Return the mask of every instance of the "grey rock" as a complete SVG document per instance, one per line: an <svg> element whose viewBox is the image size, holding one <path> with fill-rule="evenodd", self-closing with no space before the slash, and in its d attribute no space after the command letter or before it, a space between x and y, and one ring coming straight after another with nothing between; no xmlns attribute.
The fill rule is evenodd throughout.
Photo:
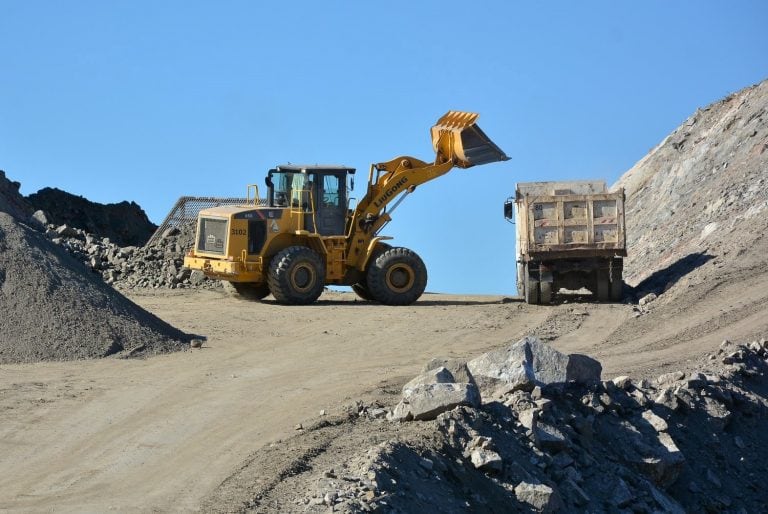
<svg viewBox="0 0 768 514"><path fill-rule="evenodd" d="M424 385L442 383L456 383L453 376L445 367L440 367L425 372L414 378L403 386L402 391L404 395L409 393L412 390Z"/></svg>
<svg viewBox="0 0 768 514"><path fill-rule="evenodd" d="M521 482L515 487L514 491L518 501L526 504L531 507L534 511L544 513L554 513L564 507L558 491L547 485L543 484L536 484L525 482Z"/></svg>
<svg viewBox="0 0 768 514"><path fill-rule="evenodd" d="M641 415L643 419L647 422L658 432L663 432L668 430L668 425L666 421L662 418L654 413L650 410L645 410Z"/></svg>
<svg viewBox="0 0 768 514"><path fill-rule="evenodd" d="M61 237L67 237L74 238L79 236L77 230L65 224L56 228L56 233Z"/></svg>
<svg viewBox="0 0 768 514"><path fill-rule="evenodd" d="M199 270L192 270L189 277L189 280L192 285L197 286L201 284L205 279L205 276L203 272Z"/></svg>
<svg viewBox="0 0 768 514"><path fill-rule="evenodd" d="M537 422L540 411L534 408L522 411L518 413L518 420L521 424L523 426L529 430L534 431L537 425Z"/></svg>
<svg viewBox="0 0 768 514"><path fill-rule="evenodd" d="M476 407L480 406L480 394L476 387L470 384L439 383L421 385L409 390L387 418L392 421L430 420L434 419L440 414L461 405Z"/></svg>
<svg viewBox="0 0 768 514"><path fill-rule="evenodd" d="M632 384L630 377L622 375L623 376L616 377L612 380L613 384L618 388L623 390L627 390L631 388Z"/></svg>
<svg viewBox="0 0 768 514"><path fill-rule="evenodd" d="M649 293L641 298L637 303L641 306L645 306L658 298L658 295L654 293Z"/></svg>
<svg viewBox="0 0 768 514"><path fill-rule="evenodd" d="M668 387L660 390L654 402L659 405L666 407L672 410L677 410L679 407L679 402L678 398L674 393L673 389Z"/></svg>
<svg viewBox="0 0 768 514"><path fill-rule="evenodd" d="M704 410L709 417L710 424L715 431L722 432L727 427L733 416L732 412L724 405L720 402L712 398L704 397L703 402L703 406Z"/></svg>
<svg viewBox="0 0 768 514"><path fill-rule="evenodd" d="M658 432L658 445L653 449L653 453L642 458L639 468L657 484L665 488L669 486L675 482L682 471L685 461L684 456L675 443L671 436L665 432Z"/></svg>
<svg viewBox="0 0 768 514"><path fill-rule="evenodd" d="M657 384L662 385L666 385L675 382L683 380L685 377L685 373L681 371L676 371L674 372L666 373L659 376L656 380Z"/></svg>
<svg viewBox="0 0 768 514"><path fill-rule="evenodd" d="M43 210L37 210L31 215L30 220L32 223L38 225L39 228L45 229L49 223L48 217Z"/></svg>
<svg viewBox="0 0 768 514"><path fill-rule="evenodd" d="M533 431L535 443L540 449L551 452L557 452L564 449L568 446L568 441L565 435L557 428L546 423L538 422Z"/></svg>
<svg viewBox="0 0 768 514"><path fill-rule="evenodd" d="M530 391L536 386L563 384L572 381L585 384L599 381L601 366L596 360L580 355L565 355L534 337L529 336L504 348L486 353L470 361L467 365L471 373L484 393L492 393L501 386L507 386L507 390L521 389Z"/></svg>
<svg viewBox="0 0 768 514"><path fill-rule="evenodd" d="M470 458L472 463L475 468L485 472L492 472L490 473L500 472L503 468L503 462L501 457L497 452L480 448L476 448L471 451Z"/></svg>
<svg viewBox="0 0 768 514"><path fill-rule="evenodd" d="M459 383L471 383L476 385L475 380L470 371L465 360L446 358L433 358L425 365L422 371L425 372L442 367L448 370L454 378L454 382Z"/></svg>

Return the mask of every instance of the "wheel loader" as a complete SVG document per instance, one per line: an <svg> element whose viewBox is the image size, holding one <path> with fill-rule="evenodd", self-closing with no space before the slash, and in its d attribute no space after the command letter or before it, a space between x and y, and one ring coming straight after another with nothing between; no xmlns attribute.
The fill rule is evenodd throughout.
<svg viewBox="0 0 768 514"><path fill-rule="evenodd" d="M427 270L421 258L412 250L387 244L391 237L379 235L398 205L418 186L446 174L455 167L465 168L509 159L502 150L488 138L476 124L478 114L449 110L431 129L432 143L436 156L431 164L407 155L370 166L366 193L354 206L349 195L354 186L354 168L332 165L281 165L269 170L265 179L267 193L261 198L257 185L249 185L246 205L222 206L201 210L198 217L195 244L184 259L184 266L201 271L208 277L228 281L241 296L259 301L270 294L280 303L296 305L309 304L317 299L327 284L350 286L363 299L390 305L408 305L416 301L424 292L427 282Z"/></svg>

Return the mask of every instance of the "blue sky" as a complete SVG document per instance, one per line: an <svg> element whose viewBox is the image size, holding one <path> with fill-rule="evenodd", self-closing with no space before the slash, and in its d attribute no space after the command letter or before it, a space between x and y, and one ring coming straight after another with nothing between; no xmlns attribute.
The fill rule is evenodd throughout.
<svg viewBox="0 0 768 514"><path fill-rule="evenodd" d="M511 157L511 161L453 172L421 187L399 209L385 232L422 255L430 271L429 291L514 294L514 227L503 220L501 206L518 181L602 178L612 183L697 108L768 77L768 3L761 1L530 2L498 1L347 2L167 1L1 1L0 6L0 167L29 194L50 185L103 203L136 200L158 224L180 195L241 196L248 183L261 183L266 170L278 163L338 163L358 168L357 195L362 194L369 164L405 155L431 160L429 128L447 109L480 112L479 126Z"/></svg>

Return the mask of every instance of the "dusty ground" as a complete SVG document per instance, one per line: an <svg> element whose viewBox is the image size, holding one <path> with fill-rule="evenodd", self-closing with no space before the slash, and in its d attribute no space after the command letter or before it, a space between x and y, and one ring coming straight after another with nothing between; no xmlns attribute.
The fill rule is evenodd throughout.
<svg viewBox="0 0 768 514"><path fill-rule="evenodd" d="M213 291L138 293L131 299L182 330L209 337L202 349L139 360L105 360L1 366L0 378L0 510L74 512L195 510L207 498L229 477L235 475L249 455L270 443L293 435L297 423L312 424L323 408L331 415L365 395L382 398L418 372L423 363L435 356L471 357L526 334L536 334L565 352L585 352L603 361L605 378L625 373L643 377L671 367L686 368L686 362L716 348L726 333L733 338L768 331L768 283L750 287L750 298L727 302L717 297L729 291L710 291L710 299L682 312L659 307L635 319L632 305L601 305L571 301L548 307L530 306L504 298L427 295L413 307L385 307L356 301L351 293L326 293L317 305L302 307L243 302Z"/></svg>

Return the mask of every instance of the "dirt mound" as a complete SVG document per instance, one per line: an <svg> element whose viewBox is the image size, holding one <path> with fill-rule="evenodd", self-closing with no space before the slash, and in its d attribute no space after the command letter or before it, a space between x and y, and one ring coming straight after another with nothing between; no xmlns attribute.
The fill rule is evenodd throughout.
<svg viewBox="0 0 768 514"><path fill-rule="evenodd" d="M725 344L701 363L700 371L668 373L652 381L620 377L590 386L573 384L508 392L476 408L461 406L439 415L436 420L393 424L382 420L382 405L357 403L344 415L308 426L303 434L259 451L203 505L209 511L302 512L362 512L372 511L395 512L759 512L764 508L761 479L768 454L768 436L762 428L768 417L768 343L764 340L746 345Z"/></svg>
<svg viewBox="0 0 768 514"><path fill-rule="evenodd" d="M184 348L189 337L139 307L115 291L60 248L48 241L45 236L16 221L8 214L0 212L0 303L2 310L0 321L0 363L23 362L101 357L115 354L132 355L159 353Z"/></svg>
<svg viewBox="0 0 768 514"><path fill-rule="evenodd" d="M624 267L627 282L638 288L641 294L666 292L689 274L696 273L686 283L716 282L725 273L735 270L747 271L768 261L768 142L768 81L764 81L697 111L622 177L614 187L624 187L627 195L626 210L629 255Z"/></svg>
<svg viewBox="0 0 768 514"><path fill-rule="evenodd" d="M103 204L90 201L85 198L54 188L45 188L28 196L26 200L32 205L34 209L44 211L48 217L49 222L57 225L66 224L70 226L82 229L101 238L105 237L121 246L139 246L144 245L157 228L148 218L146 214L140 206L134 202L125 201L113 204Z"/></svg>

